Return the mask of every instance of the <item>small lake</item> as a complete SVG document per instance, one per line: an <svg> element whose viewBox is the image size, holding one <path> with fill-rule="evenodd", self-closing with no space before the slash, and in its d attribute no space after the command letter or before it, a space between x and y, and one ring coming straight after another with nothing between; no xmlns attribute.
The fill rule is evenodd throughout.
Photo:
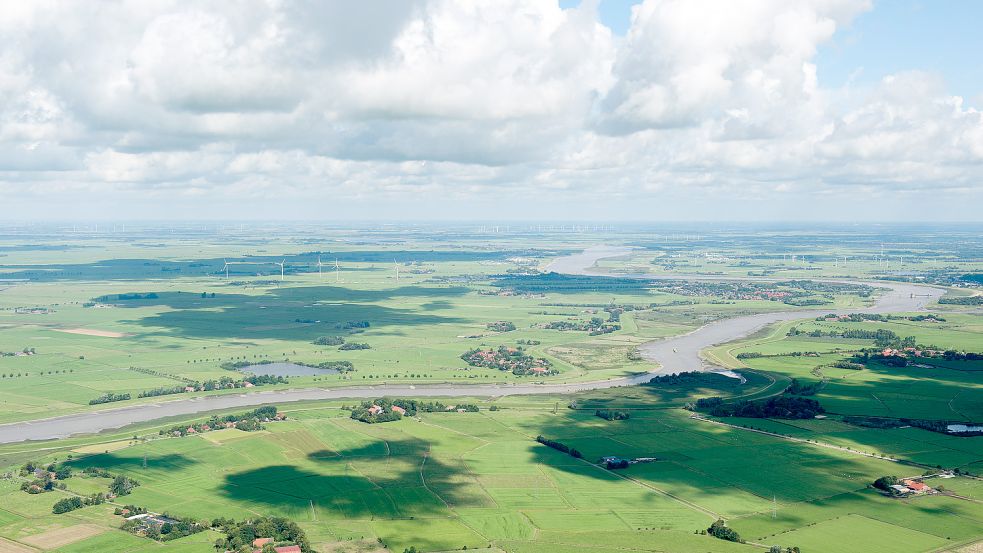
<svg viewBox="0 0 983 553"><path fill-rule="evenodd" d="M299 376L317 376L337 374L340 372L333 369L325 369L307 366L289 362L276 362L272 363L251 365L238 369L243 372L248 372L257 375L280 376L284 377Z"/></svg>

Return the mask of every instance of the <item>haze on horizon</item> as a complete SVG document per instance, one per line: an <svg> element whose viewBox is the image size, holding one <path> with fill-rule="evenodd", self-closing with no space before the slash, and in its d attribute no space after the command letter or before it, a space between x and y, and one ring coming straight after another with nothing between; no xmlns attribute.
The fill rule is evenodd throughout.
<svg viewBox="0 0 983 553"><path fill-rule="evenodd" d="M304 0L190 3L168 1L32 2L8 4L0 13L0 193L6 219L413 220L474 220L983 221L983 39L972 26L983 18L983 4L963 2L776 0L745 2L690 0L499 1L309 2Z"/></svg>

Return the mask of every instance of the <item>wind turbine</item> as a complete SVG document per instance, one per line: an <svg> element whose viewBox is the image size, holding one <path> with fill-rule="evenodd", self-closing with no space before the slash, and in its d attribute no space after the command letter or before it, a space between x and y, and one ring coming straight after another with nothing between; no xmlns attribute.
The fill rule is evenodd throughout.
<svg viewBox="0 0 983 553"><path fill-rule="evenodd" d="M279 265L281 269L281 279L279 280L283 281L284 279L284 272L285 258L280 262L278 263L274 262L275 265Z"/></svg>
<svg viewBox="0 0 983 553"><path fill-rule="evenodd" d="M336 283L340 281L340 272L338 260L339 259L335 258L334 266L335 266L336 279Z"/></svg>
<svg viewBox="0 0 983 553"><path fill-rule="evenodd" d="M395 278L396 282L400 281L399 280L399 266L395 258L394 258Z"/></svg>
<svg viewBox="0 0 983 553"><path fill-rule="evenodd" d="M319 272L319 278L323 279L323 275L322 270L323 264L319 255L317 261L317 265Z"/></svg>
<svg viewBox="0 0 983 553"><path fill-rule="evenodd" d="M227 281L229 278L229 265L230 265L228 261L224 259L224 264L223 269L225 272L225 277Z"/></svg>

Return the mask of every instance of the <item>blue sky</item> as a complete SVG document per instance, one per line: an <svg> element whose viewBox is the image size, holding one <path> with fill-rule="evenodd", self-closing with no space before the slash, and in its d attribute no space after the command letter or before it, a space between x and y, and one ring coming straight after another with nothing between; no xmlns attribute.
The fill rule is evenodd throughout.
<svg viewBox="0 0 983 553"><path fill-rule="evenodd" d="M947 90L978 106L983 104L983 2L968 0L896 0L876 2L873 10L862 14L833 37L832 41L820 47L817 62L820 82L829 87L839 87L851 81L856 84L869 84L880 80L884 75L907 70L919 70L939 73L944 78Z"/></svg>
<svg viewBox="0 0 983 553"><path fill-rule="evenodd" d="M860 86L874 84L886 75L902 71L918 70L939 73L945 81L947 90L977 107L983 104L983 1L963 0L895 0L875 2L873 9L860 15L846 27L838 31L831 41L820 46L817 60L819 81L824 87L837 88L847 85ZM600 0L598 8L600 20L616 34L624 35L629 28L631 7L641 0ZM580 4L580 0L560 0L561 7L573 7Z"/></svg>

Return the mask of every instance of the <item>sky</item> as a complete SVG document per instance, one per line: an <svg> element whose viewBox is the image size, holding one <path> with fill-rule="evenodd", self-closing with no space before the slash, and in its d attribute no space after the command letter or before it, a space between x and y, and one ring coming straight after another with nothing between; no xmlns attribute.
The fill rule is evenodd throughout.
<svg viewBox="0 0 983 553"><path fill-rule="evenodd" d="M251 0L192 3L171 0L39 1L7 4L0 12L0 210L5 220L344 220L773 221L983 221L983 34L975 27L983 18L983 2L827 0L367 0L358 3L314 0Z"/></svg>

